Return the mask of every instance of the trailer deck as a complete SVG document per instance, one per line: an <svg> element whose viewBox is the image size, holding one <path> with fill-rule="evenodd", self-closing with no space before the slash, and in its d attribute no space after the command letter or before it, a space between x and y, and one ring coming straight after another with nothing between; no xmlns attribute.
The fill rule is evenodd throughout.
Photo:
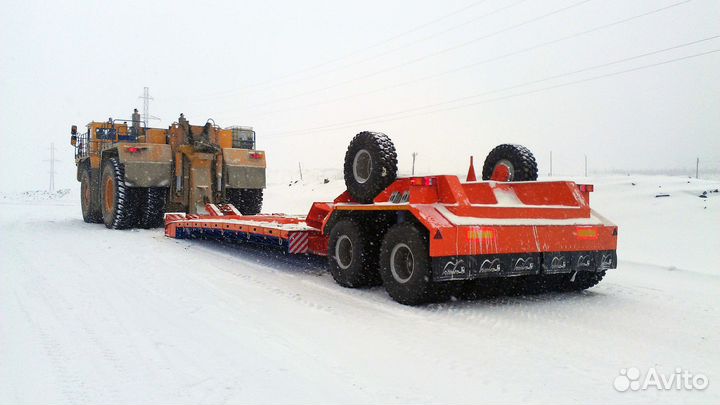
<svg viewBox="0 0 720 405"><path fill-rule="evenodd" d="M589 268L612 268L616 262L615 252L618 227L589 207L589 195L593 186L564 181L550 182L478 182L462 183L454 176L400 178L376 198L375 204L351 203L346 192L331 202L316 202L307 215L272 214L243 216L230 204L207 204L208 215L192 215L180 213L167 213L165 219L167 236L177 238L203 238L260 244L279 248L290 254L328 255L328 224L335 215L351 215L386 212L398 217L411 216L423 224L430 233L429 253L433 262L434 280L474 279L488 275L512 275L537 274L544 268L547 274Z"/></svg>

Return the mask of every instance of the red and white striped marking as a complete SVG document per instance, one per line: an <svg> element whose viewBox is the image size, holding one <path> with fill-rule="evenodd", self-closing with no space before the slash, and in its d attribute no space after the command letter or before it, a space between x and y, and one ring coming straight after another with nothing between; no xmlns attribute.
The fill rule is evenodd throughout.
<svg viewBox="0 0 720 405"><path fill-rule="evenodd" d="M165 223L167 223L186 219L186 214L184 213L166 213L164 216Z"/></svg>
<svg viewBox="0 0 720 405"><path fill-rule="evenodd" d="M222 204L221 206L221 210L227 215L235 215L239 216L242 215L238 209L232 204Z"/></svg>
<svg viewBox="0 0 720 405"><path fill-rule="evenodd" d="M294 232L290 233L288 241L289 241L289 245L288 250L290 254L303 254L308 252L308 232Z"/></svg>

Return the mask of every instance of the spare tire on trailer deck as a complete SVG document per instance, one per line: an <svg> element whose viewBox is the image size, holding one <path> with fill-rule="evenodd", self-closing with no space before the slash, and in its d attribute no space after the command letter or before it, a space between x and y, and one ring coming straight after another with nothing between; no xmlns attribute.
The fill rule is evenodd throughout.
<svg viewBox="0 0 720 405"><path fill-rule="evenodd" d="M353 199L361 203L372 203L376 196L397 179L397 155L394 145L388 136L382 133L365 131L356 135L351 142L346 153L344 164L344 177L347 190Z"/></svg>
<svg viewBox="0 0 720 405"><path fill-rule="evenodd" d="M482 180L499 180L493 175L497 172L506 172L507 176L500 181L535 181L538 177L538 172L537 163L534 156L530 150L523 146L512 144L501 144L493 149L486 158L483 166L482 175Z"/></svg>

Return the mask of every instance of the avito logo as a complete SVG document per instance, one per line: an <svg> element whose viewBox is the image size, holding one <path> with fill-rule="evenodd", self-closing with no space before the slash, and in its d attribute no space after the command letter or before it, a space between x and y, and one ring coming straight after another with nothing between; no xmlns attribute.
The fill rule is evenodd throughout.
<svg viewBox="0 0 720 405"><path fill-rule="evenodd" d="M638 368L622 368L613 383L613 387L619 392L634 391L643 391L653 388L657 390L703 390L707 388L709 384L708 377L701 373L694 374L688 371L680 368L675 368L674 373L666 374L658 372L654 367L649 369L647 373L643 376Z"/></svg>

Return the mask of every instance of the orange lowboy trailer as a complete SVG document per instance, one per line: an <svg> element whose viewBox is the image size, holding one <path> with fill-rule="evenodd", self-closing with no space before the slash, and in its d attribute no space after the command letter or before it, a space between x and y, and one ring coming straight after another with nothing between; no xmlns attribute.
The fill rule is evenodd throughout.
<svg viewBox="0 0 720 405"><path fill-rule="evenodd" d="M368 203L359 203L347 190L331 202L315 202L306 216L293 216L280 214L243 216L231 205L207 205L208 215L165 214L165 234L174 238L211 238L276 246L291 254L309 254L327 256L334 277L339 284L349 287L372 285L373 274L380 269L381 277L375 277L375 284L383 283L393 298L402 303L415 304L429 300L435 285L447 286L453 282L491 278L514 278L552 284L545 290L568 290L579 274L587 287L597 283L606 270L616 268L617 226L590 208L591 185L579 185L570 181L481 181L461 182L455 175L396 178ZM492 174L507 179L508 164L498 164ZM357 274L352 273L354 259L363 260Z"/></svg>

